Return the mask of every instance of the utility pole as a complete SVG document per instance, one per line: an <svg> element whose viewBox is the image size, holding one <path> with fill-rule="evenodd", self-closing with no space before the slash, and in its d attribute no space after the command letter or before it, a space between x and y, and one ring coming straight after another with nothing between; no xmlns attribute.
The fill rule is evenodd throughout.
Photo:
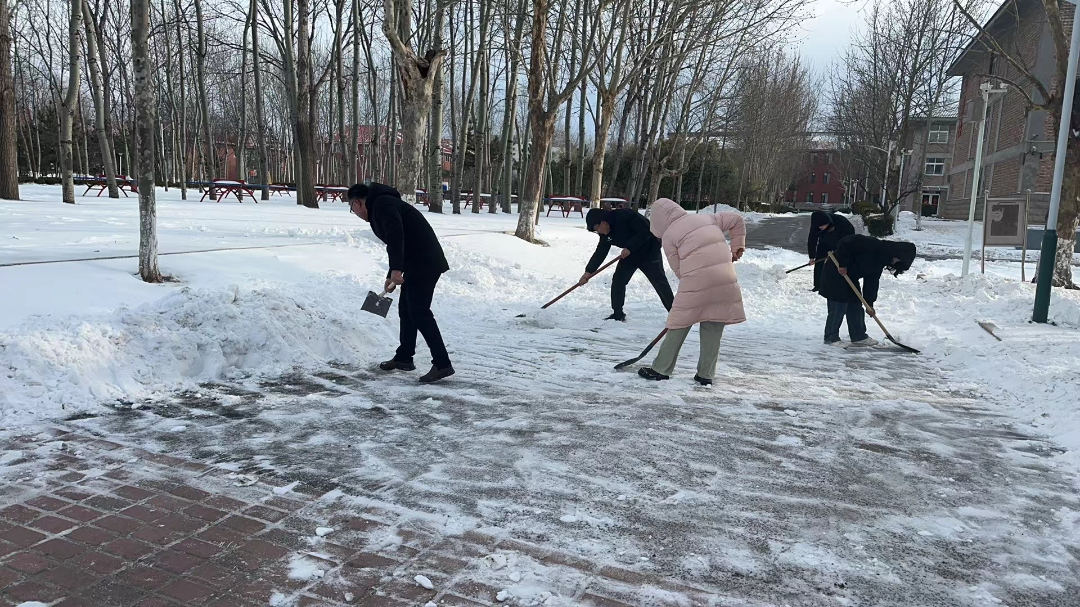
<svg viewBox="0 0 1080 607"><path fill-rule="evenodd" d="M1003 84L999 87L995 87L988 80L980 85L981 96L983 101L982 114L978 121L977 148L974 163L969 206L968 227L965 242L964 256L962 266L962 277L966 277L968 273L972 251L976 203L979 192L985 134L985 125L989 110L989 98L990 94L1006 93L1007 86Z"/></svg>
<svg viewBox="0 0 1080 607"><path fill-rule="evenodd" d="M1064 86L1056 147L1054 169L1049 209L1041 249L1036 281L1036 293L1032 321L1045 324L1048 320L1052 283L1057 252L1057 225L1072 111L1074 100L1074 86ZM1074 18L1072 29L1066 78L1065 82L1072 83L1076 81L1077 75L1078 54L1080 54L1080 30ZM1077 0L1066 0L1076 6ZM1080 5L1075 8L1080 11Z"/></svg>

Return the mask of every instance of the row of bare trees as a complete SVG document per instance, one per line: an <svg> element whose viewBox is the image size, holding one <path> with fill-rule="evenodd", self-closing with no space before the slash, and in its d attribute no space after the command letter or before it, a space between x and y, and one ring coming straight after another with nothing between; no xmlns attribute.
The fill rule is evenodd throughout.
<svg viewBox="0 0 1080 607"><path fill-rule="evenodd" d="M372 179L396 184L407 199L418 188L439 191L447 181L453 211L460 212L468 191L489 193L488 211L511 211L511 191L520 197L520 237L534 239L530 221L546 192L578 195L597 202L603 194L635 199L666 191L681 193L688 169L713 159L721 128L731 130L746 66L784 42L781 33L801 14L807 0L370 0L160 0L150 3L149 47L159 94L155 131L157 181L186 189L188 183L226 177L296 184L298 204L316 207L315 184ZM105 174L116 197L115 174L139 174L141 156L135 153L136 100L132 67L130 0L3 0L4 33L11 33L10 92L18 164L25 177L62 176L65 202L74 202L72 178L76 173ZM431 211L442 211L441 196L432 196Z"/></svg>

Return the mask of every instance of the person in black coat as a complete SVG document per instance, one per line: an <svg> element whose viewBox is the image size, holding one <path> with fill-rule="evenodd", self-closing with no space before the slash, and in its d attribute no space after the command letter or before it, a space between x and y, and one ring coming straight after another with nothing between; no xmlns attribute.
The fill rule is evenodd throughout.
<svg viewBox="0 0 1080 607"><path fill-rule="evenodd" d="M844 277L850 278L861 292L868 305L866 312L873 317L875 313L872 306L877 300L881 273L887 269L897 276L909 269L916 255L916 245L906 242L880 240L864 235L851 235L840 239L834 252L839 268L830 260L824 263L819 294L828 300L828 311L824 339L826 344L833 345L840 343L840 327L846 316L851 344L855 346L875 345L877 341L867 336L864 312L858 296Z"/></svg>
<svg viewBox="0 0 1080 607"><path fill-rule="evenodd" d="M626 317L623 309L627 285L636 270L640 270L652 284L666 309L670 311L674 297L665 272L661 252L661 241L651 233L649 220L633 209L602 210L594 208L587 213L586 226L589 231L599 234L599 241L596 250L588 262L584 273L579 281L579 285L586 285L604 261L612 245L623 248L612 279L611 296L612 314L605 319L625 321Z"/></svg>
<svg viewBox="0 0 1080 607"><path fill-rule="evenodd" d="M808 254L811 261L820 260L814 267L814 286L812 291L817 292L820 288L820 279L823 268L827 262L827 252L834 251L839 240L846 236L855 234L855 230L852 224L843 216L823 211L814 211L811 215L811 222L807 244Z"/></svg>
<svg viewBox="0 0 1080 607"><path fill-rule="evenodd" d="M373 233L386 244L389 261L389 269L385 284L385 291L393 292L398 285L402 287L399 303L400 329L400 344L393 358L378 365L384 371L400 370L411 371L415 369L413 360L418 332L423 335L431 353L433 365L430 371L418 379L426 384L455 374L441 334L431 310L433 295L438 280L449 268L438 238L426 220L416 208L402 200L399 191L383 184L373 183L369 186L357 183L349 188L347 196L351 211L362 219L370 223Z"/></svg>

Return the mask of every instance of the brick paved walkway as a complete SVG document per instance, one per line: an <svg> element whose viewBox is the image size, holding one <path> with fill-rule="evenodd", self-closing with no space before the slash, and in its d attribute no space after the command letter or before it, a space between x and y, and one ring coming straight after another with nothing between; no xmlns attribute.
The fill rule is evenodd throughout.
<svg viewBox="0 0 1080 607"><path fill-rule="evenodd" d="M500 588L490 582L491 554L512 555L557 571L553 577L566 581L560 595L574 598L576 604L618 607L644 586L680 594L699 605L707 601L703 591L627 570L607 567L596 571L590 563L527 543L469 531L455 538L416 528L399 529L394 513L369 507L356 511L305 493L302 484L289 492L275 491L274 476L266 475L250 486L227 471L55 428L45 433L0 439L0 451L21 452L22 457L8 462L8 475L0 487L0 606L35 600L57 606L157 607L181 605L425 605L429 600L445 606L495 605ZM428 577L435 589L427 590L414 581L416 575ZM323 539L315 533L320 525L335 529Z"/></svg>

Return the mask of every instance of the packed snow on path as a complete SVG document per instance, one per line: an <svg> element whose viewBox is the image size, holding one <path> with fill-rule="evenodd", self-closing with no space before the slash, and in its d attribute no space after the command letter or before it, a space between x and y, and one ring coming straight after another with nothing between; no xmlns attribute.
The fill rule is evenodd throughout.
<svg viewBox="0 0 1080 607"><path fill-rule="evenodd" d="M976 604L993 598L1011 604L1051 604L1080 591L1076 575L1080 536L1075 474L1080 446L1076 361L1080 359L1080 296L1055 292L1051 325L1030 325L1031 285L996 276L959 278L922 259L902 278L885 277L877 311L895 337L924 351L919 358L887 349L852 353L820 345L825 303L810 291L810 270L785 276L804 256L781 250L751 250L737 266L750 320L725 332L717 386L708 391L691 384L698 342L691 335L672 381L652 385L611 366L636 354L663 326L665 313L644 278L636 276L628 291L627 324L607 324L609 273L545 311L538 306L575 282L596 242L579 217L541 219L542 248L510 237L517 217L502 215L425 215L441 235L451 267L436 293L435 310L459 374L445 383L419 387L412 374L379 375L371 369L396 346L396 322L359 311L368 289L378 291L387 268L383 245L338 202L317 210L298 208L289 197L256 204L182 202L175 192L158 192L162 251L302 244L298 246L162 256L161 267L180 282L148 286L136 280L134 259L0 267L0 275L16 296L0 301L0 427L11 432L75 415L83 428L253 474L269 469L310 482L346 487L358 507L376 505L399 513L404 522L451 535L476 527L575 553L598 562L665 575L729 596L783 602L810 595L863 604ZM27 187L28 202L0 203L0 263L132 254L138 249L136 200L81 199L76 206L59 204L59 188ZM539 564L525 572L530 586L550 593L558 586ZM1000 343L976 323L994 322ZM107 414L136 404L135 413Z"/></svg>

